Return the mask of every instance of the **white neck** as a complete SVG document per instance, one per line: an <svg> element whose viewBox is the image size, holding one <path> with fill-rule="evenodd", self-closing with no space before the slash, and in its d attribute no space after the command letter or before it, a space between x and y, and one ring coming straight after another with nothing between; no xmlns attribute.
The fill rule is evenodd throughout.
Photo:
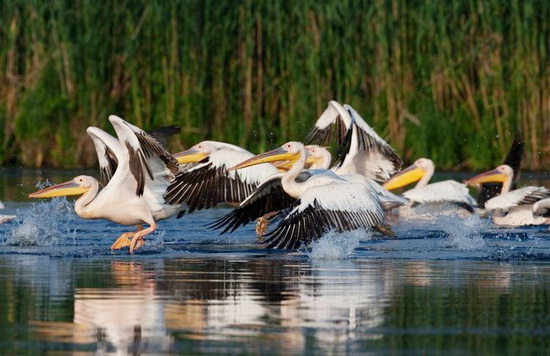
<svg viewBox="0 0 550 356"><path fill-rule="evenodd" d="M511 188L511 184L513 179L513 175L511 176L510 176L503 182L501 190L501 194L504 194L509 192Z"/></svg>
<svg viewBox="0 0 550 356"><path fill-rule="evenodd" d="M298 159L292 166L283 176L281 180L282 186L286 193L295 198L299 198L299 196L303 193L303 189L300 184L295 181L296 178L305 167L306 157L306 151L303 145L298 149L300 150Z"/></svg>
<svg viewBox="0 0 550 356"><path fill-rule="evenodd" d="M428 185L428 184L433 176L434 172L434 165L432 164L428 164L425 170L425 173L415 186L415 188L422 188Z"/></svg>
<svg viewBox="0 0 550 356"><path fill-rule="evenodd" d="M331 161L331 155L329 151L327 150L322 150L320 151L321 155L321 160L319 163L315 163L311 165L309 169L329 169Z"/></svg>
<svg viewBox="0 0 550 356"><path fill-rule="evenodd" d="M98 193L99 189L99 182L94 179L90 189L79 198L77 200L75 203L75 211L80 217L85 218L91 218L95 217L92 211L88 210L88 205L94 200Z"/></svg>

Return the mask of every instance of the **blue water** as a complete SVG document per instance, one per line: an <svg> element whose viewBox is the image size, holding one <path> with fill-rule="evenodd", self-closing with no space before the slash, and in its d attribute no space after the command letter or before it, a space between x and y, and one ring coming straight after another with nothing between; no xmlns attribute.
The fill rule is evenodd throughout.
<svg viewBox="0 0 550 356"><path fill-rule="evenodd" d="M475 352L508 353L547 353L550 348L550 234L548 226L509 229L495 228L489 221L475 217L464 220L452 216L433 221L399 222L393 226L398 238L390 241L365 230L340 234L330 233L311 247L295 251L270 251L258 246L252 225L233 234L221 236L203 226L229 212L229 208L211 209L160 222L158 231L147 237L145 246L132 256L126 251L110 251L111 242L129 228L105 221L82 220L73 213L71 200L55 199L35 202L7 202L2 214L17 214L16 220L0 225L0 318L0 353L34 354L38 352L79 351L98 353L360 353L467 353Z"/></svg>

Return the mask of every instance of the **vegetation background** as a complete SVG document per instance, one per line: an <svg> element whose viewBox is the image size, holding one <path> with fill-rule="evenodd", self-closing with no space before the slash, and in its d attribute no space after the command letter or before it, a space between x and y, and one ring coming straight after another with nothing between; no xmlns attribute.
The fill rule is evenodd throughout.
<svg viewBox="0 0 550 356"><path fill-rule="evenodd" d="M330 99L350 104L409 161L419 156L430 156L441 169L486 169L502 161L516 133L522 135L526 143L523 168L547 171L550 165L550 2L541 0L431 1L397 0L280 1L276 0L196 0L174 1L147 0L105 1L67 0L0 0L0 124L5 128L0 138L0 162L6 165L74 167L94 165L95 154L84 129L91 124L110 130L107 115L115 113L145 129L172 124L183 127L179 140L172 140L170 149L176 151L204 139L224 140L258 151L292 140L302 140Z"/></svg>

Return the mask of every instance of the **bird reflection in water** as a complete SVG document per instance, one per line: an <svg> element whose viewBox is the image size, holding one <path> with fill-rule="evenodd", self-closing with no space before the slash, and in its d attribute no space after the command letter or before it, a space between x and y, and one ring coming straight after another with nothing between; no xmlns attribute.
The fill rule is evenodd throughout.
<svg viewBox="0 0 550 356"><path fill-rule="evenodd" d="M150 262L143 263L123 261L111 262L109 275L105 276L107 288L76 288L74 292L74 311L73 322L38 322L34 324L36 334L43 340L75 344L99 352L151 352L158 353L178 351L186 340L209 344L222 342L227 344L243 342L259 336L262 340L261 348L269 346L283 352L306 351L312 336L318 349L335 352L345 351L347 341L358 339L369 339L383 337L376 329L381 327L384 321L384 308L389 304L394 287L391 267L365 268L353 261L314 261L268 260L229 261L221 259L176 259L160 261L161 268L152 268Z"/></svg>
<svg viewBox="0 0 550 356"><path fill-rule="evenodd" d="M34 322L36 333L42 338L50 341L61 342L68 342L80 345L89 344L96 344L96 352L118 353L139 352L145 344L149 352L168 352L172 341L165 328L164 316L162 312L164 308L164 300L156 296L154 277L153 273L145 272L141 264L134 262L111 262L111 276L118 288L76 288L74 292L74 312L73 323L47 322Z"/></svg>

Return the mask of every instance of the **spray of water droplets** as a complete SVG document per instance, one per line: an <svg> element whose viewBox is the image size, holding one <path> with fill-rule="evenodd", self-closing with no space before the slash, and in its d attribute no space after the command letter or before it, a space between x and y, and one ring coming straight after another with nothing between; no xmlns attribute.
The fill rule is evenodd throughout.
<svg viewBox="0 0 550 356"><path fill-rule="evenodd" d="M311 259L344 259L348 258L353 254L355 249L359 246L360 242L371 238L370 233L364 230L357 230L343 233L330 232L326 234L320 239L312 244L312 248L309 254Z"/></svg>
<svg viewBox="0 0 550 356"><path fill-rule="evenodd" d="M456 217L450 217L443 220L441 225L444 231L448 234L448 238L451 246L459 250L479 250L486 247L486 242L482 237L482 232L486 230L490 225L490 221L486 219L483 219L476 215L472 215L471 217L464 219Z"/></svg>
<svg viewBox="0 0 550 356"><path fill-rule="evenodd" d="M48 246L66 244L68 240L74 243L76 235L76 232L74 228L77 217L73 210L73 204L68 202L65 198L57 198L47 201L41 201L32 205L31 209L20 210L17 214L17 220L13 227L8 233L5 242L6 245L32 246Z"/></svg>

